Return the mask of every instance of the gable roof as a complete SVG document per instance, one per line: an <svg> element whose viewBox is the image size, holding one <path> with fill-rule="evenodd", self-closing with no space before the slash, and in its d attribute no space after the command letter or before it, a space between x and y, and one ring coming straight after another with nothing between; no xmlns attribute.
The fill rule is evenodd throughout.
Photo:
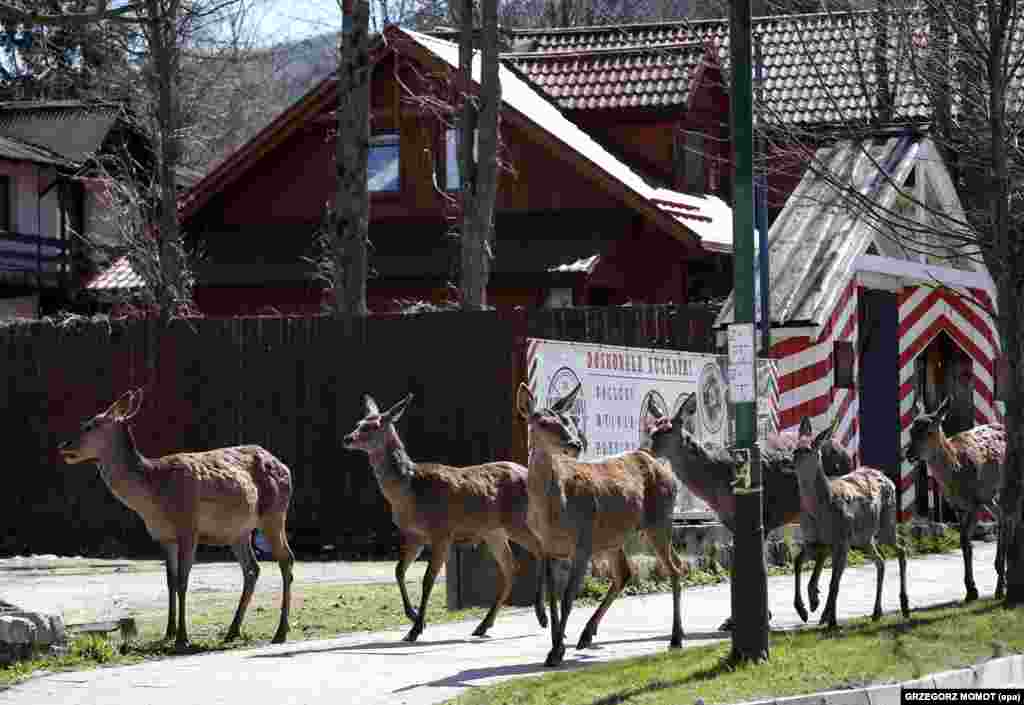
<svg viewBox="0 0 1024 705"><path fill-rule="evenodd" d="M872 141L843 141L818 150L803 178L791 195L769 231L770 293L770 311L772 322L787 325L824 325L855 272L857 261L875 243L893 259L908 259L908 254L885 234L885 224L872 214L872 206L858 205L857 198L867 199L887 212L893 212L898 194L897 189L917 190L906 185L911 170L917 167L916 181L932 190L928 200L957 218L964 217L954 188L931 140L907 133L877 144ZM734 292L720 310L715 326L728 324L734 320ZM973 263L970 268L978 280L990 279L983 265Z"/></svg>
<svg viewBox="0 0 1024 705"><path fill-rule="evenodd" d="M46 150L70 162L80 163L101 149L107 137L123 113L121 107L115 104L78 101L27 101L23 102L0 102L0 135Z"/></svg>
<svg viewBox="0 0 1024 705"><path fill-rule="evenodd" d="M578 171L597 182L602 188L637 211L663 231L682 242L696 245L704 234L731 233L731 210L717 198L693 196L651 186L627 165L614 156L577 126L531 84L505 65L499 65L504 118L522 128L535 141L549 148L554 154L571 162ZM207 175L185 196L181 208L183 218L192 216L216 193L241 177L249 167L303 123L313 118L329 105L335 94L334 77L325 80ZM423 63L445 70L458 69L458 46L448 41L389 25L383 32L383 46ZM475 52L473 68L474 85L478 82L480 74L480 52Z"/></svg>
<svg viewBox="0 0 1024 705"><path fill-rule="evenodd" d="M710 47L726 71L730 65L728 19L710 19L529 30L503 30L513 50L502 55L566 109L610 109L643 105L684 106L688 82L706 47ZM876 28L872 9L855 11L754 17L752 35L761 38L765 81L765 106L762 119L779 124L831 124L871 118L876 86L873 58ZM915 121L928 117L928 97L916 87L909 67L909 30L917 35L927 30L920 15L894 12L889 19L887 56L896 96L893 121ZM681 89L663 88L657 82L675 80L675 70L689 68ZM602 56L618 56L617 61L602 60ZM660 75L651 81L656 67Z"/></svg>

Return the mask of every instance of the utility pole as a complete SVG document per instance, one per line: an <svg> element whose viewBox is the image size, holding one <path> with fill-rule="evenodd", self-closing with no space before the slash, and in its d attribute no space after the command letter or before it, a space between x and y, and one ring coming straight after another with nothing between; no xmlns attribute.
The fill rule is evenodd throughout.
<svg viewBox="0 0 1024 705"><path fill-rule="evenodd" d="M754 221L751 29L750 0L732 0L730 24L731 75L731 124L733 159L734 322L728 329L730 393L736 420L736 439L734 448L736 517L731 585L733 623L732 640L732 658L736 661L760 661L768 658L767 574L763 550L764 540L760 459L756 439L756 351L754 315Z"/></svg>
<svg viewBox="0 0 1024 705"><path fill-rule="evenodd" d="M756 138L756 155L759 165L757 169L755 191L755 217L758 233L758 269L760 292L760 312L762 341L761 348L761 355L766 358L770 356L770 330L771 326L770 305L770 280L768 242L767 185L767 176L765 140L761 131ZM763 43L760 35L754 35L755 83L759 105L764 105L763 57L762 52Z"/></svg>

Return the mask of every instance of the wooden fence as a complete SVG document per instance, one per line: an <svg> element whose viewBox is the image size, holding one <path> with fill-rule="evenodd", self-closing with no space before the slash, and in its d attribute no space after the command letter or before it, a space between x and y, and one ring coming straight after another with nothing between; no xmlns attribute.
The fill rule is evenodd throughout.
<svg viewBox="0 0 1024 705"><path fill-rule="evenodd" d="M349 557L392 554L399 540L388 509L363 454L344 451L338 441L362 415L362 393L371 393L383 407L412 392L416 395L399 429L412 458L460 465L507 457L524 462L524 432L514 413L514 393L523 373L526 336L706 351L712 350L711 314L680 307L480 313L461 312L335 320L327 317L267 317L176 320L155 350L155 323L135 320L22 323L0 327L0 346L6 362L0 381L0 418L5 439L6 488L0 513L0 554L27 553L155 555L156 549L136 515L119 504L100 481L94 464L63 465L55 448L77 430L82 420L100 411L130 387L147 386L145 406L133 424L139 450L149 456L244 443L261 443L291 467L296 487L288 525L295 550L308 556L330 545L329 554ZM149 375L146 359L158 352L157 373Z"/></svg>

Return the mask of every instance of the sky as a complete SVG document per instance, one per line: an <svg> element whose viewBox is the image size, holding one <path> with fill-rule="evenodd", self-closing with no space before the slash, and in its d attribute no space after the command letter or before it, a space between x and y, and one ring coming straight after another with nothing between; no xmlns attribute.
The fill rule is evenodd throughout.
<svg viewBox="0 0 1024 705"><path fill-rule="evenodd" d="M330 31L340 31L341 17L338 0L261 0L256 10L259 20L259 31L263 44L274 44L284 41L300 39Z"/></svg>

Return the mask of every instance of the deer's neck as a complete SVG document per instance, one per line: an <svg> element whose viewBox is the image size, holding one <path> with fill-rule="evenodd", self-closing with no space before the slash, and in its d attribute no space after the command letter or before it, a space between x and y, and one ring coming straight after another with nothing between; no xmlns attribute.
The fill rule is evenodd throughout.
<svg viewBox="0 0 1024 705"><path fill-rule="evenodd" d="M672 447L663 457L669 461L673 470L679 479L691 492L709 505L726 525L732 528L735 511L735 501L731 484L733 480L733 464L731 458L721 453L712 452L700 445L695 445L686 452L680 447Z"/></svg>
<svg viewBox="0 0 1024 705"><path fill-rule="evenodd" d="M375 476L383 492L387 495L409 489L415 469L415 464L406 451L394 428L390 428L386 442L382 448L373 449L369 453L369 461Z"/></svg>
<svg viewBox="0 0 1024 705"><path fill-rule="evenodd" d="M937 443L928 444L924 459L931 474L942 488L944 494L950 494L949 489L955 484L953 476L960 468L955 447L944 434L940 434Z"/></svg>
<svg viewBox="0 0 1024 705"><path fill-rule="evenodd" d="M804 463L797 468L798 481L801 497L801 511L817 516L826 508L831 505L832 493L831 485L819 461L816 463Z"/></svg>
<svg viewBox="0 0 1024 705"><path fill-rule="evenodd" d="M131 498L147 491L146 472L150 462L137 450L132 432L126 425L122 425L116 431L113 442L107 447L98 460L99 475L114 495L126 503L130 502Z"/></svg>

